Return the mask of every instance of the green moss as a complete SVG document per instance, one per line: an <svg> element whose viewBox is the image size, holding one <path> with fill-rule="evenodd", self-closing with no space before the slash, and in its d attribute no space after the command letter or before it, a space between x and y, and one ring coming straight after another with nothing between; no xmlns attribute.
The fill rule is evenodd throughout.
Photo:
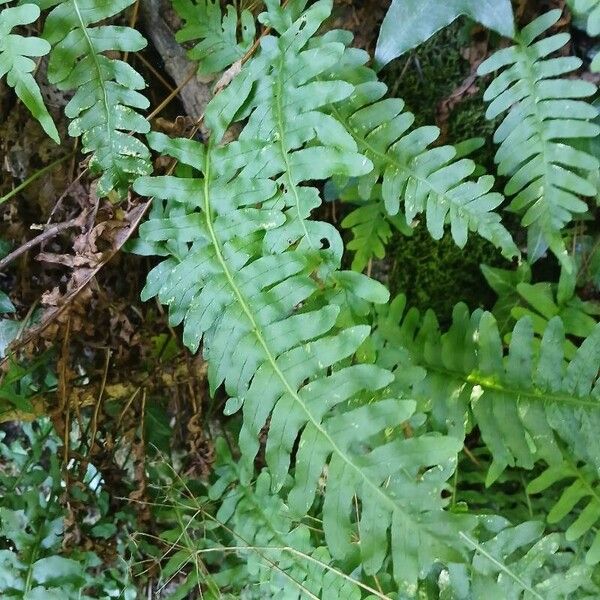
<svg viewBox="0 0 600 600"><path fill-rule="evenodd" d="M392 263L389 275L390 291L395 295L403 292L407 297L410 306L415 306L423 311L429 308L433 309L442 323L449 323L454 305L461 301L466 302L470 309L491 307L496 299L494 293L488 286L480 271L479 265L483 263L508 268L508 263L491 244L479 237L471 235L465 248L461 249L456 246L448 232L438 243L432 239L424 224L419 224L411 237L396 236L388 252Z"/></svg>
<svg viewBox="0 0 600 600"><path fill-rule="evenodd" d="M424 44L408 55L404 55L395 61L382 73L382 77L389 87L394 96L402 97L406 102L409 109L415 113L417 126L435 122L437 103L446 97L462 82L469 72L469 63L460 55L460 46L464 43L460 25L455 24L444 29Z"/></svg>

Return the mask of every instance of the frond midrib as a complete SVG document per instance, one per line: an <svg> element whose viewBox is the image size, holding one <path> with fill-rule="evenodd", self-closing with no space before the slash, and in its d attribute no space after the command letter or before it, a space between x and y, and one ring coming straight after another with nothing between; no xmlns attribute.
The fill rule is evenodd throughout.
<svg viewBox="0 0 600 600"><path fill-rule="evenodd" d="M282 75L284 70L285 58L283 54L279 53L276 81L276 90L274 94L275 99L276 119L278 130L278 143L285 166L285 176L289 187L293 192L296 208L297 218L301 224L305 237L312 249L314 246L301 213L300 200L298 193L297 186L294 182L292 175L292 170L289 162L288 153L286 149L283 105L282 101L285 89Z"/></svg>
<svg viewBox="0 0 600 600"><path fill-rule="evenodd" d="M509 387L497 381L493 381L490 377L486 377L477 371L473 371L468 374L459 371L455 371L435 365L431 365L424 362L424 366L428 372L433 372L446 378L458 380L463 382L471 386L478 386L484 391L495 393L503 393L511 396L518 401L522 399L539 402L561 404L589 408L600 409L600 403L593 399L577 398L565 393L552 393L535 390L529 390L521 388L515 388Z"/></svg>
<svg viewBox="0 0 600 600"><path fill-rule="evenodd" d="M109 140L111 141L111 145L112 147L113 132L111 112L109 105L107 88L98 59L96 49L88 34L87 27L83 19L79 9L78 0L71 0L82 31L89 49L98 75L97 79L102 90L103 105L105 116L104 122L105 122Z"/></svg>
<svg viewBox="0 0 600 600"><path fill-rule="evenodd" d="M543 186L536 202L542 201L547 206L547 211L543 212L539 220L547 227L546 218L550 217L550 229L552 229L552 203L547 200L546 195L548 189L554 186L549 183L550 179L549 165L552 164L548 159L547 155L548 151L548 144L553 142L544 139L543 132L543 128L544 120L541 115L539 109L539 101L536 94L536 81L532 71L532 63L528 60L523 61L519 58L519 62L524 62L525 72L524 80L528 90L528 98L532 106L532 112L535 122L535 131L534 136L541 146L541 156L543 163L543 175L533 181L538 181L543 180ZM523 52L527 55L526 48L520 45ZM516 195L518 196L523 190L519 190ZM516 168L520 169L523 163ZM525 187L528 187L532 182Z"/></svg>

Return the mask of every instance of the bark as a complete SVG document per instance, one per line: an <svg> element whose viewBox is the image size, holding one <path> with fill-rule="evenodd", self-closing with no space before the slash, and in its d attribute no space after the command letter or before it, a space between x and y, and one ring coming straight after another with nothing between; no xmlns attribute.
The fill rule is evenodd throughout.
<svg viewBox="0 0 600 600"><path fill-rule="evenodd" d="M196 67L194 63L187 58L186 51L175 39L174 32L178 29L179 19L171 7L171 3L163 0L141 0L140 14L145 32L163 61L167 72L177 86L181 85ZM201 82L197 77L193 77L180 91L179 96L188 116L197 119L203 114L206 106L212 97L211 88L209 84Z"/></svg>

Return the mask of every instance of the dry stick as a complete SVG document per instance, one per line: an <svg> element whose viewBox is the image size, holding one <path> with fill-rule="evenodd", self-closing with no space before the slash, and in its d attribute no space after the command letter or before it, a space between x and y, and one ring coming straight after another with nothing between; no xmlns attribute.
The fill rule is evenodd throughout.
<svg viewBox="0 0 600 600"><path fill-rule="evenodd" d="M86 454L86 459L90 457L94 446L97 432L98 420L99 413L107 381L109 367L111 355L111 349L107 349L105 364L101 386L101 387L95 407L91 423L91 429L90 440Z"/></svg>
<svg viewBox="0 0 600 600"><path fill-rule="evenodd" d="M81 179L89 170L89 167L85 167L77 176L74 180L70 182L56 202L48 218L47 224L49 224L56 211L61 204L64 199L69 192Z"/></svg>
<svg viewBox="0 0 600 600"><path fill-rule="evenodd" d="M62 342L61 354L61 364L59 384L60 401L59 410L64 411L64 436L63 443L64 449L63 464L65 468L65 474L67 486L68 486L68 479L69 475L67 467L69 462L69 455L70 443L69 439L70 433L70 403L68 399L68 373L67 362L69 351L69 346L71 317L67 319L65 335Z"/></svg>
<svg viewBox="0 0 600 600"><path fill-rule="evenodd" d="M153 118L158 114L178 95L182 88L186 86L194 77L196 74L196 68L194 68L188 75L183 82L176 87L147 117L147 120L151 120Z"/></svg>
<svg viewBox="0 0 600 600"><path fill-rule="evenodd" d="M10 263L20 256L28 251L32 248L54 237L63 231L75 227L82 226L81 215L80 216L69 221L59 223L50 227L35 237L28 241L0 260L0 272Z"/></svg>
<svg viewBox="0 0 600 600"><path fill-rule="evenodd" d="M140 61L156 78L168 91L172 91L174 89L172 84L169 83L160 73L149 61L145 59L141 53L135 53L135 59Z"/></svg>
<svg viewBox="0 0 600 600"><path fill-rule="evenodd" d="M138 18L139 10L139 0L136 0L133 9L129 23L129 27L134 29ZM129 53L127 50L123 55L123 61L128 63Z"/></svg>
<svg viewBox="0 0 600 600"><path fill-rule="evenodd" d="M54 309L51 315L37 327L29 331L27 336L16 344L11 346L11 353L16 351L28 343L35 337L40 334L57 318L62 314L71 303L99 272L103 266L109 262L119 251L135 230L146 213L150 205L150 200L132 210L133 215L129 230L125 238L118 243L118 247L110 249L106 258L103 262L90 269L86 269L87 272L79 286L65 297L62 304ZM0 366L6 362L10 355L8 354L4 358L0 360Z"/></svg>
<svg viewBox="0 0 600 600"><path fill-rule="evenodd" d="M170 9L164 8L162 0L140 0L140 16L147 34L164 63L164 70L173 80L177 86L182 83L190 69L195 68L195 64L187 58L185 49L175 39L170 23L174 15ZM193 80L181 91L180 98L185 109L185 113L193 119L197 119L202 112L212 96L209 86L197 80Z"/></svg>

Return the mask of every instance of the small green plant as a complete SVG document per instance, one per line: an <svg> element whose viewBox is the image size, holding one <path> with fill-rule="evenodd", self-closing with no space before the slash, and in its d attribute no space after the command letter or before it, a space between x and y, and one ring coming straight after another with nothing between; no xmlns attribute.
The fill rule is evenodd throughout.
<svg viewBox="0 0 600 600"><path fill-rule="evenodd" d="M0 80L6 76L8 84L15 89L17 94L33 115L40 123L46 132L55 142L60 143L59 135L55 125L45 105L38 85L32 73L36 69L36 64L31 58L46 56L50 50L50 45L46 40L32 36L25 37L13 32L16 27L30 24L40 18L40 9L35 3L26 4L14 7L0 8ZM1 0L0 5L7 4L10 0Z"/></svg>
<svg viewBox="0 0 600 600"><path fill-rule="evenodd" d="M99 592L103 598L135 599L137 594L122 563L104 571L106 567L95 552L78 550L67 552L64 548L66 512L61 502L65 484L58 454L60 443L50 422L44 418L33 423L22 425L15 439L9 440L4 433L0 433L0 590L2 598L18 600L37 600L59 598L77 600L96 598ZM91 487L85 498L90 509L96 504L95 510L102 506L102 492L98 489L99 477L93 477L87 482ZM100 523L94 526L97 534L102 534Z"/></svg>

